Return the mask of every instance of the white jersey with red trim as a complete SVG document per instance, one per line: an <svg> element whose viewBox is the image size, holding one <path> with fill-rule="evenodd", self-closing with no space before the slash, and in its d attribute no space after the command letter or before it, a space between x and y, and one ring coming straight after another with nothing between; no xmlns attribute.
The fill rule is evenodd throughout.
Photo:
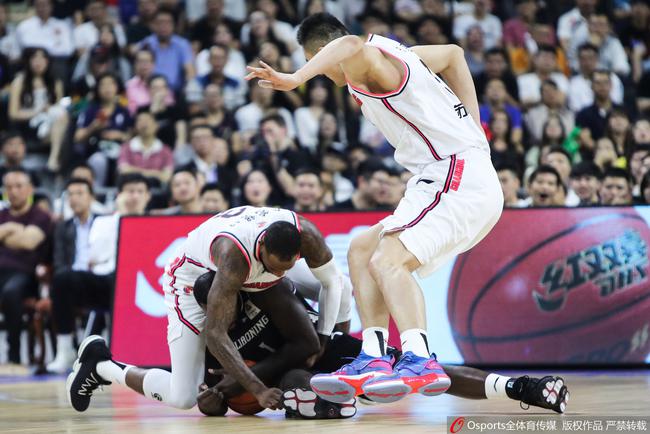
<svg viewBox="0 0 650 434"><path fill-rule="evenodd" d="M295 225L300 231L300 224L297 216L294 212L279 208L241 206L218 214L206 221L189 233L187 240L181 245L174 260L166 266L166 275L171 279L169 283L171 290L182 290L190 293L196 279L208 270L218 270L211 256L211 246L217 238L222 237L230 239L237 246L244 256L249 266L249 273L242 290L250 292L259 292L273 285L281 278L266 271L259 257L259 244L268 226L277 221L286 221Z"/></svg>
<svg viewBox="0 0 650 434"><path fill-rule="evenodd" d="M348 83L348 89L366 117L380 130L395 149L394 157L397 162L414 174L420 174L427 165L472 148L479 148L489 152L489 145L483 131L474 121L459 99L440 77L431 72L418 55L408 48L393 40L374 34L370 34L366 44L378 48L388 57L397 58L403 67L403 78L399 87L392 92L377 94L366 91Z"/></svg>

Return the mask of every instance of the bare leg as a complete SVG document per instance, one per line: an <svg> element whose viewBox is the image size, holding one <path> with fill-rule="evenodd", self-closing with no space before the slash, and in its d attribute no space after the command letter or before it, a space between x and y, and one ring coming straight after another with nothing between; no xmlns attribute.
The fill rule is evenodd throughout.
<svg viewBox="0 0 650 434"><path fill-rule="evenodd" d="M68 126L69 118L66 111L62 111L62 114L52 123L50 135L51 148L47 165L50 170L54 172L58 172L60 168L60 155L63 142Z"/></svg>
<svg viewBox="0 0 650 434"><path fill-rule="evenodd" d="M369 270L371 275L378 284L385 302L400 332L411 329L426 329L425 301L420 287L411 273L421 265L415 256L406 249L399 239L397 234L387 234L380 240L376 251L371 257Z"/></svg>
<svg viewBox="0 0 650 434"><path fill-rule="evenodd" d="M348 260L350 276L354 290L354 295L361 320L363 328L374 327L388 328L389 320L389 312L380 289L370 272L369 267L370 260L378 245L380 240L379 235L383 228L379 223L365 232L359 235L352 240L348 254Z"/></svg>
<svg viewBox="0 0 650 434"><path fill-rule="evenodd" d="M131 367L128 371L126 375L126 385L131 389L143 395L144 395L144 391L143 386L144 382L144 378L148 371L149 370L136 367Z"/></svg>
<svg viewBox="0 0 650 434"><path fill-rule="evenodd" d="M451 385L446 393L456 396L468 399L487 399L485 391L485 381L489 373L471 367L451 365L442 365L444 370L451 379Z"/></svg>

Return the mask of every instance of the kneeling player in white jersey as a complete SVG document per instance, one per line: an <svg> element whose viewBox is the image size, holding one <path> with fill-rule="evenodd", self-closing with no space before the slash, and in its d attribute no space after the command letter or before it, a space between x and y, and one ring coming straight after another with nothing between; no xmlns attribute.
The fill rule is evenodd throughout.
<svg viewBox="0 0 650 434"><path fill-rule="evenodd" d="M262 62L260 68L249 67L248 80L258 78L260 86L290 91L318 74L324 74L341 86L345 85L365 116L380 130L395 149L395 160L414 174L407 185L405 195L393 214L353 240L348 255L350 274L364 330L362 351L357 359L333 374L318 375L312 379L312 386L323 398L342 401L362 393L377 401L392 402L410 393L436 395L444 392L450 387L450 379L431 354L428 345L424 302L421 290L411 273L416 270L421 277L425 277L450 258L469 249L481 240L498 221L503 207L503 198L497 175L491 163L489 146L480 124L479 109L472 78L460 47L453 45L407 47L382 36L371 34L365 40L353 35L332 15L321 13L306 18L300 26L298 37L309 62L294 74L281 74ZM393 317L399 330L404 353L395 366L386 351L389 315Z"/></svg>
<svg viewBox="0 0 650 434"><path fill-rule="evenodd" d="M168 340L172 372L159 369L142 369L114 361L103 339L96 335L83 341L66 385L70 404L80 412L88 408L93 391L99 386L116 382L144 395L174 407L188 409L196 404L198 389L203 379L206 346L224 368L237 382L254 395L264 408L277 408L281 398L281 390L264 386L263 375L258 376L247 367L228 335L228 329L235 318L239 291L258 292L274 287L290 269L293 280L300 279L300 270L296 273L292 269L300 257L305 258L298 265L306 263L321 286L319 299L320 315L317 330L321 344L306 349L309 353L286 354L282 369L303 365L306 359L323 351L335 324L340 321L339 310L349 310L350 287L345 285L343 275L336 266L332 255L318 229L307 220L288 210L273 208L239 207L217 214L190 232L187 239L180 247L176 257L166 267L163 287L168 308ZM216 271L207 299L207 312L198 304L193 294L193 286L197 278L209 270ZM275 372L264 372L269 377Z"/></svg>

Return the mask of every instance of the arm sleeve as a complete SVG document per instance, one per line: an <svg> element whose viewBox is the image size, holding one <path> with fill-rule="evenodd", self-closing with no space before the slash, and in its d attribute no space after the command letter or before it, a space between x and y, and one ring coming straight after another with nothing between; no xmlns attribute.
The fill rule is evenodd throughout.
<svg viewBox="0 0 650 434"><path fill-rule="evenodd" d="M339 316L341 305L342 296L344 289L344 276L336 265L333 257L329 262L319 267L310 269L315 277L321 282L322 286L319 296L319 319L317 328L317 332L322 335L330 335L332 332Z"/></svg>

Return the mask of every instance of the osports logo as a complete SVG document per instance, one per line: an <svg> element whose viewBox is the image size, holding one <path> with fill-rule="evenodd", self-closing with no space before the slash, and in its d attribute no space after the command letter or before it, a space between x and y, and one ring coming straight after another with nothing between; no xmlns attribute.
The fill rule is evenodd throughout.
<svg viewBox="0 0 650 434"><path fill-rule="evenodd" d="M453 434L457 433L462 430L463 427L465 422L464 417L457 417L450 425L449 432Z"/></svg>

